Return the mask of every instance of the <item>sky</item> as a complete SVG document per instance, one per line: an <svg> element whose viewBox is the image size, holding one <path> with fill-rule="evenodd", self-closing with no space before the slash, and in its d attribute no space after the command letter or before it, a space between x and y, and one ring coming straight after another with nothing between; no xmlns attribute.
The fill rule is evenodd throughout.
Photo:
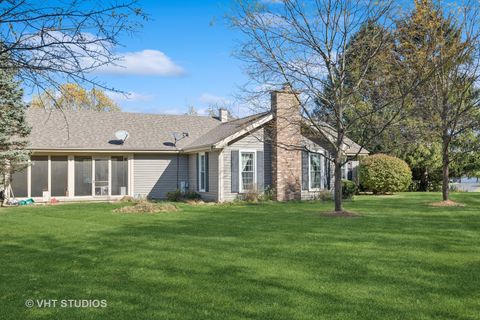
<svg viewBox="0 0 480 320"><path fill-rule="evenodd" d="M174 114L184 114L190 106L194 106L199 112L204 112L209 104L233 104L233 113L235 110L234 96L247 79L242 70L242 63L231 55L240 36L237 32L228 27L227 22L224 18L230 7L229 1L207 0L165 1L141 0L140 5L149 16L149 20L144 22L144 26L133 36L122 36L120 42L124 45L117 50L124 58L122 62L123 68L112 66L99 70L95 76L108 85L124 92L129 92L128 98L121 94L110 93L111 97L119 104L123 111L132 112Z"/></svg>

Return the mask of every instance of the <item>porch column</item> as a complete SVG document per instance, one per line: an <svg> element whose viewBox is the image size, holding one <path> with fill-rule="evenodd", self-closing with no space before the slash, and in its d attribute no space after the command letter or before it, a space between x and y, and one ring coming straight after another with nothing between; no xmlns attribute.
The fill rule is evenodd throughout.
<svg viewBox="0 0 480 320"><path fill-rule="evenodd" d="M75 188L75 183L74 179L75 175L75 168L74 157L73 155L69 155L68 158L68 180L67 178L68 184L68 197L73 197L75 193L74 186Z"/></svg>

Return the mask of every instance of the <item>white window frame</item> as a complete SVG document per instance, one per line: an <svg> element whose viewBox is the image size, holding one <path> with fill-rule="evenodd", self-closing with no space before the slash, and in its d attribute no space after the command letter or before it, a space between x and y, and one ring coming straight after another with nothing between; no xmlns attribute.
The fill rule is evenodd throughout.
<svg viewBox="0 0 480 320"><path fill-rule="evenodd" d="M207 180L206 173L207 173L206 166L206 156L205 152L201 152L199 153L198 154L198 171L197 175L199 192L206 192L206 178ZM202 164L201 157L203 157L203 171L204 175L203 184L203 189L202 186L202 181L201 177L202 169L201 162Z"/></svg>
<svg viewBox="0 0 480 320"><path fill-rule="evenodd" d="M239 150L239 174L238 172L239 177L238 182L239 180L239 192L243 194L246 190L243 189L242 172L242 154L247 153L253 153L253 185L257 185L257 169L256 171L257 165L257 150L253 149L241 149L243 150Z"/></svg>
<svg viewBox="0 0 480 320"><path fill-rule="evenodd" d="M308 190L311 191L319 191L323 189L323 177L321 176L320 182L320 186L317 188L312 188L311 165L311 156L314 155L318 155L321 157L320 160L320 165L321 175L323 175L325 171L325 170L322 157L324 158L324 156L323 152L308 152Z"/></svg>

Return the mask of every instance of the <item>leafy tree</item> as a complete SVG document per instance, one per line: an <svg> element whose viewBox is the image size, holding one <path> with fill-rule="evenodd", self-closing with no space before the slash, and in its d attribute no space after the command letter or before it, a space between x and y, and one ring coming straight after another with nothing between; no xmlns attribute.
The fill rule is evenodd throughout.
<svg viewBox="0 0 480 320"><path fill-rule="evenodd" d="M10 193L10 187L11 173L17 170L23 169L27 164L29 157L29 152L25 149L27 145L27 139L30 129L27 124L25 113L26 106L23 100L23 91L19 82L14 79L15 74L12 68L8 68L4 69L0 68L0 172L3 178L4 189L6 197L4 201L6 201ZM6 55L0 56L0 66L6 66L10 63Z"/></svg>
<svg viewBox="0 0 480 320"><path fill-rule="evenodd" d="M42 94L33 98L30 105L35 108L40 108L53 109L57 108L63 110L90 110L106 112L120 111L119 106L111 99L107 96L103 90L97 89L95 88L89 91L81 87L77 84L71 83L60 85L60 90L57 94L52 90L47 90Z"/></svg>
<svg viewBox="0 0 480 320"><path fill-rule="evenodd" d="M430 0L416 0L414 10L411 15L398 24L398 29L400 54L412 76L416 77L420 75L430 74L429 80L421 85L414 99L415 115L425 123L432 135L442 146L442 196L444 201L449 200L449 188L450 168L456 159L478 147L469 142L469 136L478 136L480 127L480 100L476 86L480 76L480 27L476 15L479 11L478 5L473 7L467 6L462 6L451 12L446 12L443 8L441 2L435 3Z"/></svg>

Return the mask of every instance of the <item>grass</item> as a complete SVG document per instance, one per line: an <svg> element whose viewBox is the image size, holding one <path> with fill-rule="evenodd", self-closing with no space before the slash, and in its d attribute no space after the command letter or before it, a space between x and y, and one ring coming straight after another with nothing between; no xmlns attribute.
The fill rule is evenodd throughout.
<svg viewBox="0 0 480 320"><path fill-rule="evenodd" d="M0 319L376 319L480 319L480 195L469 193L453 194L453 200L466 204L466 207L434 208L428 204L439 199L439 194L417 194L386 196L361 196L346 205L346 210L359 212L363 216L356 218L323 217L318 212L331 210L332 203L293 203L283 204L200 206L181 205L183 211L150 215L131 215L111 212L120 204L98 203L0 209ZM25 308L25 299L107 299L107 308Z"/></svg>

